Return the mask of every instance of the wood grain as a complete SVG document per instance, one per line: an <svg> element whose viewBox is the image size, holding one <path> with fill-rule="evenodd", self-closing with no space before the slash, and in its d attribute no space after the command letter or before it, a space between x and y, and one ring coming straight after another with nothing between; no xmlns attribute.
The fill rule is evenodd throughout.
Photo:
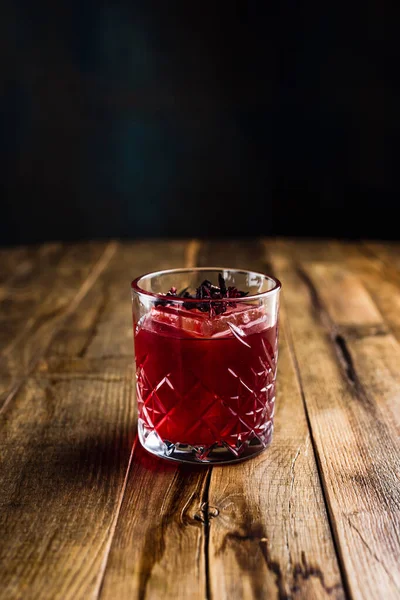
<svg viewBox="0 0 400 600"><path fill-rule="evenodd" d="M1 286L0 306L2 318L11 318L16 321L20 318L26 318L32 309L49 291L48 279L46 284L46 274L52 269L55 274L59 264L66 252L66 247L59 243L55 243L40 247L26 248L18 262L15 262L13 273Z"/></svg>
<svg viewBox="0 0 400 600"><path fill-rule="evenodd" d="M393 266L400 272L400 242L365 242L363 245L364 249L366 249L372 257L377 257L383 261L389 266Z"/></svg>
<svg viewBox="0 0 400 600"><path fill-rule="evenodd" d="M342 266L330 261L318 261L318 252L309 263L301 244L268 244L268 256L284 281L286 306L289 314L290 334L300 374L301 383L336 539L351 594L356 598L399 598L400 576L398 567L400 502L399 483L399 442L398 438L400 359L398 344L392 335L386 331L382 317L360 282ZM349 303L343 302L343 296L349 295Z"/></svg>
<svg viewBox="0 0 400 600"><path fill-rule="evenodd" d="M205 467L179 466L151 456L137 442L127 483L127 487L106 569L100 598L180 599L203 599L206 595L204 524L207 510L205 502L209 473Z"/></svg>
<svg viewBox="0 0 400 600"><path fill-rule="evenodd" d="M35 279L40 276L40 272L52 268L60 260L63 249L61 244L52 244L41 247L21 248L0 251L0 354L8 343L14 339L16 331L22 322L24 323L35 302L32 296L32 286L35 286ZM29 293L31 299L27 301Z"/></svg>
<svg viewBox="0 0 400 600"><path fill-rule="evenodd" d="M74 306L77 294L91 284L92 277L104 268L115 250L113 243L108 245L92 243L72 246L65 248L55 244L41 248L36 254L35 259L31 259L31 268L22 270L8 284L4 291L0 307L2 318L7 324L0 351L0 406L9 401L24 378L32 369L38 357L45 350L57 329Z"/></svg>
<svg viewBox="0 0 400 600"><path fill-rule="evenodd" d="M2 533L0 543L0 598L96 598L102 580L104 567L122 499L135 431L135 413L133 401L132 345L129 284L131 278L139 272L183 259L184 244L172 245L170 252L162 245L149 242L138 246L120 246L104 271L82 286L73 310L66 314L67 319L44 357L38 361L33 371L2 413L0 424L1 450L0 473L0 528ZM115 328L117 318L121 327Z"/></svg>
<svg viewBox="0 0 400 600"><path fill-rule="evenodd" d="M0 299L3 298L5 284L9 284L14 278L19 276L21 273L28 272L33 268L34 260L41 248L32 247L16 247L12 248L0 248Z"/></svg>
<svg viewBox="0 0 400 600"><path fill-rule="evenodd" d="M0 251L0 383L3 401L0 414L0 599L170 599L262 598L293 599L348 598L352 600L396 599L400 596L400 485L399 433L400 425L400 259L398 244L279 240L266 242L250 241L194 242L153 240L126 244L117 243L59 244ZM129 283L138 274L156 269L195 264L274 270L283 283L283 301L275 431L272 447L258 457L235 466L197 467L160 461L142 449L136 438Z"/></svg>
<svg viewBox="0 0 400 600"><path fill-rule="evenodd" d="M391 331L398 341L400 341L400 270L393 261L388 259L389 254L380 252L375 247L375 253L371 254L369 247L365 253L365 245L360 245L340 243L336 242L335 245L341 253L341 260L342 264L346 264L349 270L357 275L372 299L379 311L388 329Z"/></svg>

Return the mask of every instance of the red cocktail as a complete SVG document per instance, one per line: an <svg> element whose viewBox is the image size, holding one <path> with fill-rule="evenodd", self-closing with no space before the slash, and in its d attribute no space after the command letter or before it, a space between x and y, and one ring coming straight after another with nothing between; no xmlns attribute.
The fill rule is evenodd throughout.
<svg viewBox="0 0 400 600"><path fill-rule="evenodd" d="M185 289L186 297L170 294L161 298L158 292L153 299L143 291L141 296L135 289L134 317L139 435L144 447L161 456L184 460L207 462L229 462L255 454L267 447L271 440L273 428L277 350L277 321L279 284L272 280L275 287L264 292L232 297L216 292L217 286L209 287L214 295L203 299L201 290L191 296ZM236 275L235 284L240 272L225 270L223 282L231 272ZM176 280L188 273L184 271L174 272ZM196 277L192 288L196 289L197 278L205 275L203 269ZM266 276L252 274L264 281Z"/></svg>

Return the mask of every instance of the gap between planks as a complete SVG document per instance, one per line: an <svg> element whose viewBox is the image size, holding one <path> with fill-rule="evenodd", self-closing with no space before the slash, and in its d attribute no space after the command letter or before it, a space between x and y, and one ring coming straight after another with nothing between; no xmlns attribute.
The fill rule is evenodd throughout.
<svg viewBox="0 0 400 600"><path fill-rule="evenodd" d="M54 330L52 335L47 345L31 362L26 372L15 384L5 399L0 409L0 414L4 413L18 392L32 373L38 364L41 358L50 345L52 340L60 329L63 323L70 315L74 313L83 299L110 262L116 251L118 246L117 242L113 241L108 243L102 255L99 259L86 279L81 286L75 297L66 310L63 317L58 325Z"/></svg>

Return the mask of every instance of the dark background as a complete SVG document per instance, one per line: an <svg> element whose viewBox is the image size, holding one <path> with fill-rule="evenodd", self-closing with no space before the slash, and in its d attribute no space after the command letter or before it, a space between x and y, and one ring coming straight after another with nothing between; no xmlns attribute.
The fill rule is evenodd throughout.
<svg viewBox="0 0 400 600"><path fill-rule="evenodd" d="M341 6L335 3L267 2L124 2L52 1L39 3L18 1L1 3L1 152L2 158L0 244L48 240L115 237L277 235L398 238L399 175L398 170L399 125L398 68L398 20L380 1Z"/></svg>

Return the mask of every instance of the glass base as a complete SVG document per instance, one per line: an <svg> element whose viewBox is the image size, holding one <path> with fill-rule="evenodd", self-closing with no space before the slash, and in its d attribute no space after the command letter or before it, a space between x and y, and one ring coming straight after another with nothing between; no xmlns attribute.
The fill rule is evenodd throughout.
<svg viewBox="0 0 400 600"><path fill-rule="evenodd" d="M244 444L237 450L226 444L217 443L207 447L199 446L192 446L188 444L174 443L162 440L155 430L148 430L139 419L138 428L139 439L143 447L149 452L160 458L186 463L205 464L222 464L235 463L248 459L261 453L269 446L272 440L273 428L272 421L262 440L256 436Z"/></svg>

